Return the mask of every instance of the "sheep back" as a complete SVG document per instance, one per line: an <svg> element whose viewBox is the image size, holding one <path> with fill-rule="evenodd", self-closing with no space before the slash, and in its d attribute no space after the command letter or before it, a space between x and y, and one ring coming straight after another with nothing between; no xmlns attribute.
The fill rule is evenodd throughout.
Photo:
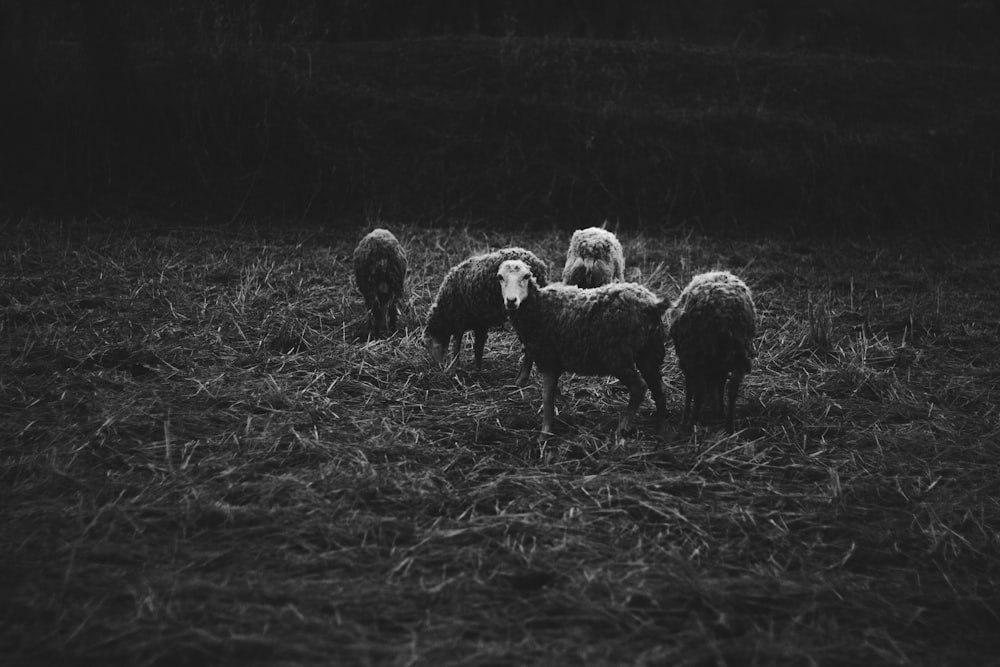
<svg viewBox="0 0 1000 667"><path fill-rule="evenodd" d="M533 274L539 277L539 284L545 284L548 269L547 264L530 251L519 247L511 247L471 257L451 268L444 277L428 315L426 333L446 345L450 336L460 336L467 330L502 326L506 319L506 313L497 283L497 271L501 263L510 259L521 260L530 266Z"/></svg>
<svg viewBox="0 0 1000 667"><path fill-rule="evenodd" d="M523 344L534 356L536 365L543 371L566 371L586 375L613 375L622 368L633 367L639 355L653 355L660 364L664 357L665 336L661 319L667 304L643 286L632 283L616 283L590 289L567 285L533 286L531 295L511 315L511 320Z"/></svg>
<svg viewBox="0 0 1000 667"><path fill-rule="evenodd" d="M698 370L711 374L721 374L731 370L750 371L755 354L754 345L756 311L750 290L744 282L730 272L718 271L695 276L682 293L672 311L670 331L682 369Z"/></svg>
<svg viewBox="0 0 1000 667"><path fill-rule="evenodd" d="M615 235L611 232L599 227L591 227L586 229L578 230L572 235L563 272L563 281L567 284L587 288L591 288L612 282L622 281L624 277L624 253L621 244Z"/></svg>
<svg viewBox="0 0 1000 667"><path fill-rule="evenodd" d="M353 265L355 282L374 318L376 330L385 324L384 320L394 314L387 311L395 308L395 301L402 296L407 268L406 254L397 238L388 229L376 228L360 240L353 254Z"/></svg>

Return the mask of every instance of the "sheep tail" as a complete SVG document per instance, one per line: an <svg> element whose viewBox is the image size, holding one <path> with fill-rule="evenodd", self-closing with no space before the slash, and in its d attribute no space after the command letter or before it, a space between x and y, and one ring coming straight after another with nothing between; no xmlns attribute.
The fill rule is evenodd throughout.
<svg viewBox="0 0 1000 667"><path fill-rule="evenodd" d="M734 335L733 331L720 331L709 335L706 341L706 350L710 358L725 360L725 364L730 367L737 368L747 373L752 370L752 360L756 355L751 341L746 340L741 336Z"/></svg>

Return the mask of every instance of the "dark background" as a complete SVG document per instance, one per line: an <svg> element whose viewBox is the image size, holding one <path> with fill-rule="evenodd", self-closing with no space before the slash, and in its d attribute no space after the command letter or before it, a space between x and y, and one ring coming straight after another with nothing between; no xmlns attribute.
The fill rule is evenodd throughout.
<svg viewBox="0 0 1000 667"><path fill-rule="evenodd" d="M8 215L149 216L201 219L337 220L379 216L425 222L462 218L521 223L539 219L569 225L609 218L628 223L738 225L754 229L877 231L901 228L991 230L997 220L998 99L996 84L1000 2L939 0L705 0L596 2L506 0L362 1L271 0L194 2L11 0L2 5L2 207Z"/></svg>

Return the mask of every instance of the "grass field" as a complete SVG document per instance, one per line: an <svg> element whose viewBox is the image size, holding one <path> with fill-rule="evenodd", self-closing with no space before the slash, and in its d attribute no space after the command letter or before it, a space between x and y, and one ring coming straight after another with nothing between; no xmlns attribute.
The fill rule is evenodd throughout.
<svg viewBox="0 0 1000 667"><path fill-rule="evenodd" d="M673 298L694 271L721 266L740 273L755 291L760 315L759 359L743 390L733 436L711 425L684 436L676 431L684 391L671 351L665 365L670 428L665 437L655 435L650 401L640 411L637 436L619 445L613 437L626 392L608 379L565 376L556 436L541 442L537 373L525 391L512 387L520 347L509 330L490 337L482 374L472 369L469 346L452 374L432 365L420 344L421 324L445 269L471 253L517 242L559 267L569 235L563 231L492 232L473 226L422 228L383 220L402 239L410 257L409 297L396 336L367 342L362 304L349 279L349 254L365 229L292 229L18 222L4 224L0 281L0 659L5 664L490 664L899 664L954 665L994 664L1000 652L1000 425L997 412L1000 260L991 244L902 241L881 244L730 239L677 231L620 230L629 265L651 289Z"/></svg>

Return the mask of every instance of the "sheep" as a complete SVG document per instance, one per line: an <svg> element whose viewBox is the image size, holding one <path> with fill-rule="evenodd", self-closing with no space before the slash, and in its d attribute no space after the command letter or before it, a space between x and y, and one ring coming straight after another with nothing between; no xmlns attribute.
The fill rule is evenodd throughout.
<svg viewBox="0 0 1000 667"><path fill-rule="evenodd" d="M591 288L613 282L621 282L624 277L624 256L621 244L615 235L602 227L592 227L578 230L573 233L567 253L567 257L562 276L565 283L583 288Z"/></svg>
<svg viewBox="0 0 1000 667"><path fill-rule="evenodd" d="M360 240L353 254L353 263L355 282L364 299L370 314L371 335L378 337L386 329L395 329L399 313L398 304L403 295L405 278L407 271L407 261L405 252L396 237L386 229L376 228Z"/></svg>
<svg viewBox="0 0 1000 667"><path fill-rule="evenodd" d="M685 403L682 424L689 425L700 418L706 395L715 400L720 414L724 412L723 397L726 382L728 377L728 408L725 412L726 428L729 433L734 431L735 403L742 380L752 367L752 360L755 356L754 344L756 312L750 289L740 278L726 271L714 271L695 276L683 291L669 313L670 333L674 344L679 366L685 378Z"/></svg>
<svg viewBox="0 0 1000 667"><path fill-rule="evenodd" d="M497 279L512 325L543 378L542 393L542 433L547 435L553 432L554 399L558 391L558 378L564 371L585 375L610 375L616 377L629 389L630 397L619 428L619 434L630 434L635 415L648 387L656 407L657 428L662 428L665 417L665 396L660 369L665 357L665 333L661 317L670 305L643 286L633 283L614 283L589 289L560 284L541 286L530 266L516 260L502 262L497 272Z"/></svg>
<svg viewBox="0 0 1000 667"><path fill-rule="evenodd" d="M502 326L506 320L506 312L496 285L497 269L503 261L516 259L531 267L541 284L545 285L548 265L530 251L517 247L511 247L472 257L451 268L444 278L429 313L423 340L432 357L439 363L443 363L450 338L454 341L454 363L458 360L464 332L472 330L474 335L475 366L480 371L488 329ZM515 382L519 386L525 386L529 379L532 363L531 355L526 351Z"/></svg>

